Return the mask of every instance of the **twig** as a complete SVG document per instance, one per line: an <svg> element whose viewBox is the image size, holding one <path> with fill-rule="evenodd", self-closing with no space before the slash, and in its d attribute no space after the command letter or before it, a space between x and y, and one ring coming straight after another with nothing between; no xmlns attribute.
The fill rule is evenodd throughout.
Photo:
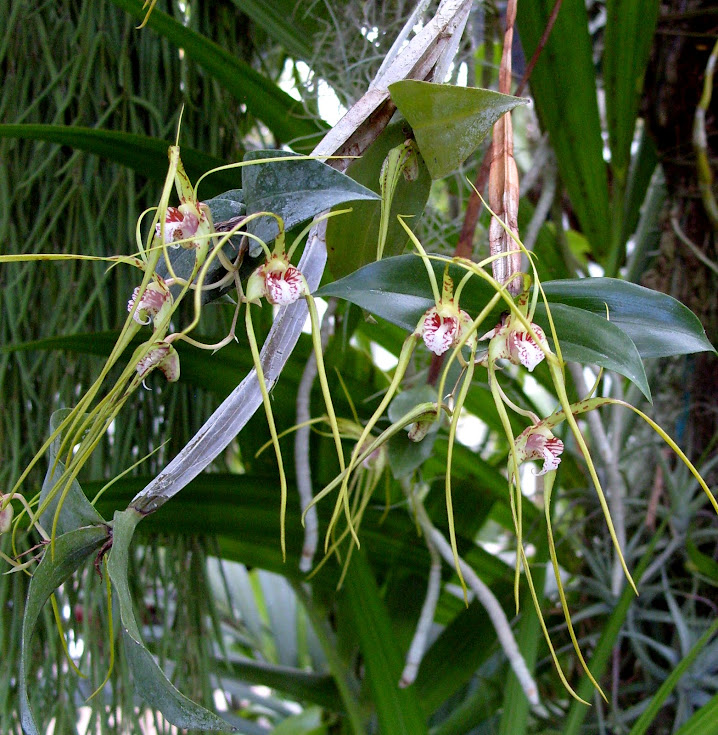
<svg viewBox="0 0 718 735"><path fill-rule="evenodd" d="M532 705L539 705L538 689L519 649L504 611L489 587L484 584L469 564L459 557L459 565L466 584L469 586L485 609L496 631L498 640L527 698ZM438 552L450 567L454 568L454 555L450 545L441 532L434 527L421 501L414 496L412 500L417 519L428 541L433 544ZM405 492L412 492L405 486Z"/></svg>
<svg viewBox="0 0 718 735"><path fill-rule="evenodd" d="M426 595L414 636L407 655L404 669L399 682L399 687L404 688L410 685L415 681L419 666L424 654L431 626L439 599L441 583L441 559L433 542L426 536L427 547L431 558L431 562Z"/></svg>

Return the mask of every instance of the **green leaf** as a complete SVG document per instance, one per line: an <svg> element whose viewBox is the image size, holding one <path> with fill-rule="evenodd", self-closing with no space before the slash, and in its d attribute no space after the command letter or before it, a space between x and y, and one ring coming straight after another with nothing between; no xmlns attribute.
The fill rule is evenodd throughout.
<svg viewBox="0 0 718 735"><path fill-rule="evenodd" d="M63 534L84 526L98 526L105 522L103 518L91 504L75 478L72 483L63 502L58 520L57 533ZM58 436L52 443L48 452L48 468L40 494L40 505L46 499L55 486L57 478L61 477L66 467L57 457L64 436ZM52 524L60 497L59 492L49 504L41 518L42 525L49 531ZM70 409L61 409L54 412L51 418L50 428L52 434L70 412Z"/></svg>
<svg viewBox="0 0 718 735"><path fill-rule="evenodd" d="M644 366L639 352L633 341L619 326L592 312L553 301L550 305L551 314L560 344L563 357L566 361L589 365L596 365L623 375L636 384L650 402L651 397ZM548 336L550 327L544 304L539 304L536 310L535 320Z"/></svg>
<svg viewBox="0 0 718 735"><path fill-rule="evenodd" d="M636 121L646 68L651 50L660 4L658 0L608 0L606 4L606 16L603 62L603 79L605 87L606 115L611 153L611 167L614 176L625 184L627 178Z"/></svg>
<svg viewBox="0 0 718 735"><path fill-rule="evenodd" d="M218 671L222 676L230 675L234 678L266 686L280 691L298 701L309 701L336 712L343 712L344 707L335 683L331 676L319 674L283 666L274 665L254 660L234 660L218 662Z"/></svg>
<svg viewBox="0 0 718 735"><path fill-rule="evenodd" d="M306 709L300 713L284 720L272 731L273 735L328 735L327 725L322 723L322 712L320 708L314 707Z"/></svg>
<svg viewBox="0 0 718 735"><path fill-rule="evenodd" d="M699 320L688 308L672 297L625 281L607 278L589 278L547 282L542 285L550 302L559 302L604 316L608 305L609 319L633 340L642 358L663 357L705 351L714 351Z"/></svg>
<svg viewBox="0 0 718 735"><path fill-rule="evenodd" d="M248 109L256 117L263 121L280 142L289 142L296 138L303 138L316 135L327 129L326 123L307 119L301 104L271 81L216 43L183 25L155 7L150 16L147 26L166 38L175 46L182 49L185 55L200 66ZM146 13L141 0L112 0L113 3L138 19L143 19Z"/></svg>
<svg viewBox="0 0 718 735"><path fill-rule="evenodd" d="M391 622L387 609L380 597L375 578L362 551L355 551L345 578L343 593L346 610L350 618L352 629L358 639L363 658L366 679L376 711L378 722L378 732L394 735L420 735L427 732L427 726L414 686L400 690L398 684L403 668L402 654L395 640Z"/></svg>
<svg viewBox="0 0 718 735"><path fill-rule="evenodd" d="M402 432L391 438L388 444L388 457L392 473L395 478L406 477L423 464L432 454L438 430L440 426L441 421L434 421L429 428L426 436L420 442L410 441L407 432ZM437 401L436 389L426 383L403 391L391 403L387 412L389 419L392 423L397 421L418 405L425 403Z"/></svg>
<svg viewBox="0 0 718 735"><path fill-rule="evenodd" d="M439 179L453 172L471 155L501 116L519 105L526 104L528 100L498 93L490 90L470 87L462 87L411 80L403 80L388 86L392 99L411 126L424 159L433 179Z"/></svg>
<svg viewBox="0 0 718 735"><path fill-rule="evenodd" d="M334 278L340 278L375 260L376 256L381 212L379 202L358 202L353 205L351 213L330 219L326 235L328 266ZM384 252L385 257L398 255L404 250L408 237L396 215L408 216L407 224L414 230L418 227L431 187L431 178L423 159L419 158L419 173L417 178L410 182L401 177L394 196ZM405 120L387 127L363 155L349 166L346 175L378 194L381 168L389 151L404 142L412 134Z"/></svg>
<svg viewBox="0 0 718 735"><path fill-rule="evenodd" d="M629 735L645 735L669 696L678 684L681 678L690 667L700 653L718 631L718 620L715 620L709 628L698 640L691 649L671 672L662 684L632 728ZM704 729L695 732L705 733Z"/></svg>
<svg viewBox="0 0 718 735"><path fill-rule="evenodd" d="M21 647L21 668L18 685L22 726L27 735L40 735L29 704L27 679L32 658L30 648L37 621L43 607L54 591L68 579L70 575L108 539L108 528L104 526L94 526L71 531L56 538L54 559L48 549L33 575L28 591L23 620Z"/></svg>
<svg viewBox="0 0 718 735"><path fill-rule="evenodd" d="M691 716L687 722L675 732L675 735L716 735L718 732L718 694L716 694L707 703Z"/></svg>
<svg viewBox="0 0 718 735"><path fill-rule="evenodd" d="M67 146L92 153L130 168L148 178L163 181L167 175L169 142L160 139L123 132L75 126L40 124L22 124L18 125L0 125L0 138L16 138L30 140L40 140ZM191 180L195 180L208 171L227 162L188 147L181 148L182 161ZM202 183L202 193L207 197L237 186L238 175L234 170L216 172Z"/></svg>
<svg viewBox="0 0 718 735"><path fill-rule="evenodd" d="M122 636L129 665L137 691L152 708L158 709L169 722L177 727L205 730L235 730L217 715L186 698L169 681L143 643L135 617L128 581L129 547L136 526L143 517L133 509L115 513L113 524L113 543L107 568L118 600L122 627Z"/></svg>
<svg viewBox="0 0 718 735"><path fill-rule="evenodd" d="M248 216L257 212L272 212L282 217L287 230L339 204L359 200L379 200L379 195L319 160L301 158L296 161L288 160L248 166L242 169L243 192ZM262 218L250 224L250 230L266 242L271 241L277 234L277 224L272 218ZM269 150L248 152L243 160L247 161L288 156L285 151Z"/></svg>
<svg viewBox="0 0 718 735"><path fill-rule="evenodd" d="M701 552L689 534L686 538L686 553L688 557L688 561L686 565L689 570L695 570L704 577L715 585L718 585L718 563L710 556Z"/></svg>
<svg viewBox="0 0 718 735"><path fill-rule="evenodd" d="M601 635L588 664L589 668L596 680L600 682L605 672L613 650L619 638L620 632L635 594L629 583L624 583L624 587L608 619L603 626ZM573 700L563 723L562 735L579 735L583 722L590 709L577 700ZM667 524L664 522L649 540L646 550L632 574L634 580L640 591L641 578L652 560L656 545L663 535ZM595 690L592 682L584 675L575 690L580 697L589 702Z"/></svg>
<svg viewBox="0 0 718 735"><path fill-rule="evenodd" d="M291 55L298 59L311 61L314 54L312 43L312 34L319 30L315 19L317 12L321 13L321 7L314 7L301 13L296 0L272 0L271 4L263 0L232 0L232 2L261 27Z"/></svg>
<svg viewBox="0 0 718 735"><path fill-rule="evenodd" d="M424 312L434 304L424 264L419 257L408 255L383 260L366 266L344 278L321 288L316 294L323 296L337 296L356 304L376 315L408 330L414 330ZM565 360L588 364L596 364L624 375L637 384L647 398L650 394L640 355L630 338L618 325L588 311L557 303L563 300L553 297L551 305L557 332ZM462 292L461 305L470 315L479 313L495 292L490 285L477 277L471 279ZM536 311L536 321L548 333L548 325L543 304ZM503 307L499 305L487 319L487 330L497 323ZM440 282L443 271L444 262L434 260L431 264ZM450 271L456 284L465 272L457 266L451 266ZM593 279L585 279L579 283L586 283ZM548 292L549 283L543 286Z"/></svg>
<svg viewBox="0 0 718 735"><path fill-rule="evenodd" d="M577 217L585 234L599 257L607 254L610 240L609 204L606 165L603 158L603 145L597 100L592 42L588 30L588 19L584 0L564 0L552 31L532 73L530 83L538 114L543 127L547 131L556 156L561 179L567 190ZM555 4L555 0L534 0L517 4L517 24L526 57L530 58L536 50Z"/></svg>

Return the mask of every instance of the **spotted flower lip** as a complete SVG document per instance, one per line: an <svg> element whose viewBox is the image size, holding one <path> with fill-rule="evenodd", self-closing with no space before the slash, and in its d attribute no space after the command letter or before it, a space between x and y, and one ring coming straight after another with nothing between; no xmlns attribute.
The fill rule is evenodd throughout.
<svg viewBox="0 0 718 735"><path fill-rule="evenodd" d="M436 355L441 355L460 341L464 333L464 329L471 324L471 320L467 313L450 303L432 307L424 314L417 331L423 339L426 347Z"/></svg>
<svg viewBox="0 0 718 735"><path fill-rule="evenodd" d="M538 339L538 343L518 320L510 316L493 330L484 335L482 339L491 338L490 353L490 359L506 359L515 364L522 364L530 373L545 357L544 349L549 350L548 343L542 328L531 322L531 328Z"/></svg>
<svg viewBox="0 0 718 735"><path fill-rule="evenodd" d="M196 234L199 227L200 219L195 212L190 210L195 208L187 205L182 205L179 207L167 207L165 221L165 243L170 245L180 240L192 237ZM161 224L158 222L156 226L156 233L159 238L161 235Z"/></svg>
<svg viewBox="0 0 718 735"><path fill-rule="evenodd" d="M163 280L158 277L157 281L150 282L145 289L134 313L133 318L138 324L147 325L156 317L167 303L172 303L172 297L170 292ZM136 287L133 292L132 297L128 300L127 311L131 312L139 295L140 287Z"/></svg>
<svg viewBox="0 0 718 735"><path fill-rule="evenodd" d="M526 461L543 461L543 467L536 475L543 475L558 468L561 460L560 456L565 448L563 442L552 434L548 428L539 423L526 429L517 437L515 445L517 456L519 463Z"/></svg>
<svg viewBox="0 0 718 735"><path fill-rule="evenodd" d="M179 379L180 373L180 369L179 356L174 347L169 343L162 341L154 344L150 350L137 364L136 369L139 376L144 379L155 367L161 370L169 382L175 382Z"/></svg>
<svg viewBox="0 0 718 735"><path fill-rule="evenodd" d="M308 289L303 276L299 270L288 262L285 254L274 254L254 272L248 281L246 295L247 300L252 301L265 297L270 304L284 306L294 303L300 298L308 294Z"/></svg>

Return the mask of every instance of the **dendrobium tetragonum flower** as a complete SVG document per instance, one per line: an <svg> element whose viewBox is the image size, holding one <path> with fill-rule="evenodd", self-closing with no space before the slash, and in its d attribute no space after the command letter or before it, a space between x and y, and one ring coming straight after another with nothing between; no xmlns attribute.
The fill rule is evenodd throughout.
<svg viewBox="0 0 718 735"><path fill-rule="evenodd" d="M305 299L310 316L313 345L319 379L341 471L346 468L339 430L324 366L319 317L314 300L304 276L291 262L292 257L303 238L317 221L331 215L324 215L302 231L288 250L286 246L284 222L278 215L268 212L261 212L251 216L266 216L275 218L279 228L272 250L256 236L251 236L261 244L265 254L265 262L254 271L247 282L243 300L246 304L245 319L247 333L254 364L263 398L264 408L278 463L281 495L281 545L283 556L285 556L285 526L287 487L280 445L253 326L251 305L261 305L261 300L265 299L272 305L285 307L295 303L301 298ZM331 214L344 213L340 211Z"/></svg>

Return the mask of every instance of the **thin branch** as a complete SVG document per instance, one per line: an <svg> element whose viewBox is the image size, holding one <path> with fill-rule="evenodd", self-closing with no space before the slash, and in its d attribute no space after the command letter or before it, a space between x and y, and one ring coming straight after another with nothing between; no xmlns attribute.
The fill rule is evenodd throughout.
<svg viewBox="0 0 718 735"><path fill-rule="evenodd" d="M485 609L496 631L498 640L527 698L532 705L539 705L538 689L514 638L509 622L500 604L488 586L484 584L473 569L463 558L459 557L459 565L465 581ZM436 549L450 567L454 568L455 560L451 546L441 532L434 527L422 503L414 496L412 500L417 519L428 541L434 545ZM412 492L405 486L405 492Z"/></svg>

